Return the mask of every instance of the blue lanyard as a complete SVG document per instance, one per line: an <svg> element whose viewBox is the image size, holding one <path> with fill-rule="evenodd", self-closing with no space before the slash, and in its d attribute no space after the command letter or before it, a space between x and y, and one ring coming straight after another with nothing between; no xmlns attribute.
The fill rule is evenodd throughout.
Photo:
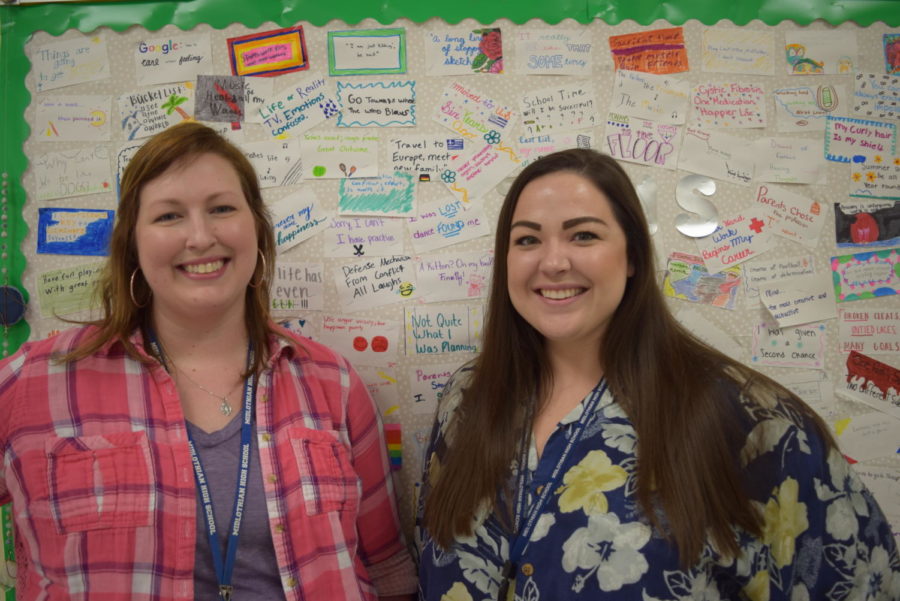
<svg viewBox="0 0 900 601"><path fill-rule="evenodd" d="M211 552L217 579L219 584L219 598L225 601L231 600L233 589L231 583L238 545L239 533L246 496L251 448L252 424L256 382L256 374L251 374L244 384L244 392L243 421L241 427L241 459L239 465L237 486L233 509L231 527L228 537L225 558L223 562L221 547L218 539L211 495L206 477L189 428L188 431L188 444L196 481L205 519ZM153 351L165 364L164 356L153 332L149 332L150 344ZM252 344L248 345L247 362L248 369L253 363L254 355Z"/></svg>
<svg viewBox="0 0 900 601"><path fill-rule="evenodd" d="M520 524L525 510L525 500L526 496L525 475L528 469L528 456L530 445L524 443L518 467L515 520L516 536L511 546L509 557L502 569L502 578L499 600L504 601L510 581L518 563L525 551L541 514L554 491L557 487L572 451L581 440L588 421L595 411L600 400L607 388L605 379L601 379L584 404L582 414L572 430L571 435L558 459L547 481L540 488L537 499L530 507L524 524Z"/></svg>

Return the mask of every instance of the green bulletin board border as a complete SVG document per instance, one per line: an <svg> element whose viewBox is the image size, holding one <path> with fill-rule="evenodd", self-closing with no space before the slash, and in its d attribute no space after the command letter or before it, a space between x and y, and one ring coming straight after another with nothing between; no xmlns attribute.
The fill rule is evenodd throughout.
<svg viewBox="0 0 900 601"><path fill-rule="evenodd" d="M611 25L630 19L644 26L660 19L677 26L692 18L710 26L724 19L740 26L757 19L771 26L788 19L802 26L819 19L835 25L851 20L862 27L880 21L891 27L900 26L900 0L666 0L460 0L443 4L413 0L335 0L331 2L304 0L153 0L138 2L55 3L0 7L0 174L6 175L1 181L7 201L5 237L0 238L0 266L7 268L8 280L0 273L0 283L15 286L29 299L21 279L27 262L20 248L28 230L21 214L26 195L20 181L28 165L22 149L30 131L23 114L32 99L23 82L31 66L24 53L25 44L35 31L45 31L56 36L71 28L87 33L103 26L120 32L137 23L153 32L170 23L186 31L201 23L220 29L237 22L253 29L270 22L282 28L304 21L320 27L335 19L351 25L370 17L385 25L404 17L418 24L436 17L452 24L471 17L484 24L506 18L518 24L537 18L553 25L568 17L584 24L599 19ZM10 353L29 337L29 325L23 320L4 333Z"/></svg>

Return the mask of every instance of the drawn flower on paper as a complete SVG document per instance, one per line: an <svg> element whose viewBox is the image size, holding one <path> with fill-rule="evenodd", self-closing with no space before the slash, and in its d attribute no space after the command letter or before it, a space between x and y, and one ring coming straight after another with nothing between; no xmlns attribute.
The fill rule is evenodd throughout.
<svg viewBox="0 0 900 601"><path fill-rule="evenodd" d="M781 567L792 564L794 554L796 537L805 531L808 527L806 504L798 500L799 484L794 478L788 478L774 491L763 511L764 523L763 541L771 547L771 552L777 566Z"/></svg>
<svg viewBox="0 0 900 601"><path fill-rule="evenodd" d="M483 73L503 73L502 52L502 41L501 30L498 28L486 28L484 29L474 30L472 33L481 34L482 38L479 44L479 53L473 58L471 67L474 72Z"/></svg>
<svg viewBox="0 0 900 601"><path fill-rule="evenodd" d="M877 178L877 176L876 172L872 171L866 173L866 179L870 182L875 182Z"/></svg>
<svg viewBox="0 0 900 601"><path fill-rule="evenodd" d="M184 120L190 119L190 116L178 105L180 105L188 101L188 98L184 96L180 96L176 94L172 94L163 105L160 106L160 110L165 110L167 115L171 115L175 110L181 115Z"/></svg>
<svg viewBox="0 0 900 601"><path fill-rule="evenodd" d="M488 144L496 144L500 142L501 137L499 133L495 130L490 130L489 132L485 133L483 137Z"/></svg>
<svg viewBox="0 0 900 601"><path fill-rule="evenodd" d="M878 155L875 155L873 159L875 163L882 163L883 159L882 156Z"/></svg>
<svg viewBox="0 0 900 601"><path fill-rule="evenodd" d="M456 180L456 172L451 170L446 170L441 173L441 179L447 184L453 184Z"/></svg>
<svg viewBox="0 0 900 601"><path fill-rule="evenodd" d="M621 467L613 464L605 452L601 450L592 450L578 464L569 469L563 477L563 484L557 492L561 494L559 501L560 510L565 513L581 509L588 515L608 512L608 502L603 491L610 491L623 485L627 479L627 472Z"/></svg>
<svg viewBox="0 0 900 601"><path fill-rule="evenodd" d="M857 172L853 172L851 178L852 176L853 181L858 182L860 181L862 177L861 173Z"/></svg>

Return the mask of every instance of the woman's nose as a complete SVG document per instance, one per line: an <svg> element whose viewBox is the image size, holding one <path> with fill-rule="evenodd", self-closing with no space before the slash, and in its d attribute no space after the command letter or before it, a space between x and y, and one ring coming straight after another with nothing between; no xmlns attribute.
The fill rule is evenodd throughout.
<svg viewBox="0 0 900 601"><path fill-rule="evenodd" d="M188 224L189 229L186 243L188 248L203 250L213 245L216 240L214 227L205 216L196 216L189 219Z"/></svg>
<svg viewBox="0 0 900 601"><path fill-rule="evenodd" d="M567 250L564 244L552 241L545 242L543 249L544 253L541 262L541 269L548 273L557 273L567 271L571 265Z"/></svg>

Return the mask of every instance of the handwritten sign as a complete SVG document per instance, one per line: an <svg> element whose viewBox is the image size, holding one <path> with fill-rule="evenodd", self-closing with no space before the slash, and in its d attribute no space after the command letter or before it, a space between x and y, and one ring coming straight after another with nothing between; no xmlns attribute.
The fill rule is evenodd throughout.
<svg viewBox="0 0 900 601"><path fill-rule="evenodd" d="M114 220L114 211L110 210L67 208L38 208L38 229L37 252L47 254L106 256Z"/></svg>
<svg viewBox="0 0 900 601"><path fill-rule="evenodd" d="M766 127L765 92L762 86L749 83L731 82L720 84L702 84L692 88L692 98L695 125L702 128L759 128Z"/></svg>
<svg viewBox="0 0 900 601"><path fill-rule="evenodd" d="M785 31L786 70L788 74L799 75L814 75L852 73L857 60L858 51L855 33L851 31L832 30L828 31L800 30Z"/></svg>
<svg viewBox="0 0 900 601"><path fill-rule="evenodd" d="M750 75L774 75L774 36L773 32L751 30L744 28L726 28L718 26L703 28L701 48L702 58L701 70L707 72L719 72Z"/></svg>
<svg viewBox="0 0 900 601"><path fill-rule="evenodd" d="M687 51L684 43L683 28L675 27L621 35L609 36L609 44L616 69L624 69L661 74L689 71Z"/></svg>
<svg viewBox="0 0 900 601"><path fill-rule="evenodd" d="M592 64L592 43L589 29L569 31L552 29L517 30L513 38L515 49L515 71L522 74L533 75L564 75L590 77Z"/></svg>
<svg viewBox="0 0 900 601"><path fill-rule="evenodd" d="M616 71L611 106L611 110L634 117L653 120L664 123L683 124L686 119L690 96L690 83L668 76L621 69Z"/></svg>
<svg viewBox="0 0 900 601"><path fill-rule="evenodd" d="M309 69L309 61L305 43L305 38L302 26L298 25L293 27L255 33L227 39L229 59L233 75L250 76L274 76Z"/></svg>
<svg viewBox="0 0 900 601"><path fill-rule="evenodd" d="M151 136L179 122L192 119L194 108L194 84L185 83L183 84L168 84L137 92L127 93L119 96L117 102L120 118L120 126L123 133L129 140Z"/></svg>
<svg viewBox="0 0 900 601"><path fill-rule="evenodd" d="M235 76L219 76L197 75L197 89L195 99L195 115L198 120L217 122L229 122L235 124L234 130L239 128L239 123L244 121L246 113L245 102L246 93L244 87L246 78Z"/></svg>
<svg viewBox="0 0 900 601"><path fill-rule="evenodd" d="M397 371L395 362L390 362L386 364L382 363L378 365L366 365L358 363L354 366L365 384L379 411L384 419L390 419L395 417L400 408L399 403L400 394L399 392ZM399 331L399 322L396 327Z"/></svg>
<svg viewBox="0 0 900 601"><path fill-rule="evenodd" d="M756 365L799 368L820 369L824 368L825 344L825 325L781 327L767 320L758 323L754 326L753 333L751 362Z"/></svg>
<svg viewBox="0 0 900 601"><path fill-rule="evenodd" d="M322 263L286 262L279 260L274 267L275 276L270 288L270 307L274 314L279 315L286 313L292 314L313 310L325 310L324 299L324 269Z"/></svg>
<svg viewBox="0 0 900 601"><path fill-rule="evenodd" d="M407 65L406 46L406 31L402 28L330 31L327 33L329 76L352 75L397 74L406 72Z"/></svg>
<svg viewBox="0 0 900 601"><path fill-rule="evenodd" d="M900 156L885 156L877 154L855 156L850 170L850 187L849 196L858 198L900 200Z"/></svg>
<svg viewBox="0 0 900 601"><path fill-rule="evenodd" d="M844 117L848 116L848 107L846 89L844 85L820 85L783 88L774 90L777 129L781 132L824 131L828 115L840 116Z"/></svg>
<svg viewBox="0 0 900 601"><path fill-rule="evenodd" d="M853 112L867 119L900 119L900 79L896 74L856 73L853 101Z"/></svg>
<svg viewBox="0 0 900 601"><path fill-rule="evenodd" d="M585 129L599 125L597 118L598 107L596 103L593 85L589 82L575 82L544 88L531 92L520 98L519 104L523 122L523 136L531 136Z"/></svg>
<svg viewBox="0 0 900 601"><path fill-rule="evenodd" d="M458 200L436 200L420 206L418 216L409 218L406 225L414 248L418 253L431 251L448 246L492 234L483 207L471 203L465 204Z"/></svg>
<svg viewBox="0 0 900 601"><path fill-rule="evenodd" d="M444 89L436 110L433 114L433 119L466 140L475 143L483 141L486 137L503 136L510 132L518 117L518 113L510 107L503 105L492 98L473 88L459 83L452 83Z"/></svg>
<svg viewBox="0 0 900 601"><path fill-rule="evenodd" d="M402 254L404 237L403 220L394 218L370 217L342 217L333 217L325 233L323 244L326 256L347 258L387 256Z"/></svg>
<svg viewBox="0 0 900 601"><path fill-rule="evenodd" d="M788 279L782 279L761 285L760 290L761 301L775 321L783 328L801 324L835 318L835 305L830 283L827 278L816 275L807 275Z"/></svg>
<svg viewBox="0 0 900 601"><path fill-rule="evenodd" d="M809 405L813 410L826 420L831 421L838 417L833 384L828 373L822 370L808 371L779 375L779 382Z"/></svg>
<svg viewBox="0 0 900 601"><path fill-rule="evenodd" d="M831 257L831 269L834 275L834 286L837 303L895 295L900 292L900 249L891 249Z"/></svg>
<svg viewBox="0 0 900 601"><path fill-rule="evenodd" d="M768 261L757 260L745 262L742 266L743 270L746 296L751 299L759 298L761 288L766 284L788 278L814 274L815 268L812 254L792 257L786 257Z"/></svg>
<svg viewBox="0 0 900 601"><path fill-rule="evenodd" d="M438 401L448 379L460 366L459 362L423 365L408 369L408 380L410 387L410 399L412 403L412 413L418 415L433 415L437 407Z"/></svg>
<svg viewBox="0 0 900 601"><path fill-rule="evenodd" d="M360 180L342 179L340 183L338 212L343 215L362 215L407 216L415 214L415 183L411 174L399 172Z"/></svg>
<svg viewBox="0 0 900 601"><path fill-rule="evenodd" d="M451 161L446 170L442 172L441 179L457 200L467 203L483 197L520 164L521 160L512 150L501 143L496 146L488 143L470 155L455 158Z"/></svg>
<svg viewBox="0 0 900 601"><path fill-rule="evenodd" d="M333 271L333 278L343 310L354 311L373 308L415 298L416 285L412 260L409 256L397 255L390 257L383 257L360 260L335 267Z"/></svg>
<svg viewBox="0 0 900 601"><path fill-rule="evenodd" d="M444 253L440 255L420 256L414 259L416 278L419 289L418 302L425 303L475 299L485 297L489 288L494 262L493 251L472 251L456 253Z"/></svg>
<svg viewBox="0 0 900 601"><path fill-rule="evenodd" d="M679 169L746 186L751 184L755 167L753 155L744 139L718 131L710 131L686 126L677 165Z"/></svg>
<svg viewBox="0 0 900 601"><path fill-rule="evenodd" d="M257 175L259 183L261 188L289 186L299 183L304 178L305 172L300 150L300 142L296 140L272 140L268 141L246 143L241 146L245 155L253 165Z"/></svg>
<svg viewBox="0 0 900 601"><path fill-rule="evenodd" d="M892 310L860 309L861 310L839 309L838 314L840 349L844 353L855 351L868 355L877 354L896 353L900 352L900 311Z"/></svg>
<svg viewBox="0 0 900 601"><path fill-rule="evenodd" d="M772 233L793 241L812 247L816 246L827 216L827 210L819 202L781 188L766 185L762 185L757 188L756 202L766 208L770 215L769 224L773 228Z"/></svg>
<svg viewBox="0 0 900 601"><path fill-rule="evenodd" d="M421 182L431 181L444 171L451 160L466 152L465 138L445 135L409 134L392 137L388 140L389 160L394 171L410 172Z"/></svg>
<svg viewBox="0 0 900 601"><path fill-rule="evenodd" d="M105 146L99 145L93 147L48 153L35 157L32 164L35 176L36 196L38 201L100 193L111 191L111 176L108 152Z"/></svg>
<svg viewBox="0 0 900 601"><path fill-rule="evenodd" d="M701 253L704 263L711 273L717 273L728 267L736 265L759 255L769 249L772 243L771 229L766 222L766 212L762 207L756 206L724 218L711 235L695 240Z"/></svg>
<svg viewBox="0 0 900 601"><path fill-rule="evenodd" d="M858 156L879 154L893 157L896 153L896 145L897 127L896 123L881 122L833 116L829 115L826 120L825 139L825 156L828 160L848 163L852 161L856 161Z"/></svg>
<svg viewBox="0 0 900 601"><path fill-rule="evenodd" d="M842 453L857 462L862 462L883 457L895 456L898 452L898 439L897 434L900 430L900 423L897 419L878 411L872 411L867 413L859 414L840 420L835 425L839 443ZM879 498L879 503L885 502Z"/></svg>
<svg viewBox="0 0 900 601"><path fill-rule="evenodd" d="M876 246L895 246L900 244L900 204L895 201L883 200L871 200L852 203L834 203L835 215L835 237L836 245L843 248L847 247L864 249Z"/></svg>
<svg viewBox="0 0 900 601"><path fill-rule="evenodd" d="M848 355L845 365L844 387L839 389L853 399L864 403L878 410L900 419L900 370L861 353L852 350Z"/></svg>
<svg viewBox="0 0 900 601"><path fill-rule="evenodd" d="M283 92L259 111L263 123L273 136L297 136L317 125L337 116L339 112L339 106L325 78L313 76L305 79Z"/></svg>
<svg viewBox="0 0 900 601"><path fill-rule="evenodd" d="M145 86L165 83L190 81L196 78L198 74L209 72L212 68L212 57L209 33L199 33L188 35L172 37L141 39L136 43L134 51L134 70L138 86Z"/></svg>
<svg viewBox="0 0 900 601"><path fill-rule="evenodd" d="M81 95L77 96L63 96L43 97L37 101L34 131L38 141L109 141L110 134L111 97L106 95Z"/></svg>
<svg viewBox="0 0 900 601"><path fill-rule="evenodd" d="M483 310L481 305L446 305L435 307L418 306L405 308L405 325L406 355L410 356L449 353L477 353L480 349L481 330L483 322Z"/></svg>
<svg viewBox="0 0 900 601"><path fill-rule="evenodd" d="M399 321L362 318L344 315L323 314L322 341L355 364L386 366L397 359L399 352L399 337L400 325Z"/></svg>
<svg viewBox="0 0 900 601"><path fill-rule="evenodd" d="M41 45L35 48L30 57L36 90L41 92L82 83L107 79L110 74L110 64L105 37L100 34L69 39Z"/></svg>
<svg viewBox="0 0 900 601"><path fill-rule="evenodd" d="M279 325L294 333L315 341L321 340L321 316L317 315L314 317L288 317L280 316L278 320Z"/></svg>
<svg viewBox="0 0 900 601"><path fill-rule="evenodd" d="M337 122L339 127L400 126L416 126L416 81L392 81L357 84L338 82L337 89L337 96L342 109Z"/></svg>
<svg viewBox="0 0 900 601"><path fill-rule="evenodd" d="M93 293L94 287L106 263L100 262L53 270L38 274L36 285L37 285L41 316L47 318L74 313L92 308L96 299Z"/></svg>
<svg viewBox="0 0 900 601"><path fill-rule="evenodd" d="M328 217L312 190L305 189L289 195L269 204L275 235L277 252L282 253L322 231L327 227Z"/></svg>
<svg viewBox="0 0 900 601"><path fill-rule="evenodd" d="M426 32L424 36L427 75L456 75L478 73L498 74L503 72L504 66L501 29L497 28L472 29L435 30Z"/></svg>
<svg viewBox="0 0 900 601"><path fill-rule="evenodd" d="M597 148L599 141L593 132L587 130L579 132L565 132L534 136L520 136L517 145L517 151L522 161L521 166L525 166L541 157L564 149L581 148Z"/></svg>
<svg viewBox="0 0 900 601"><path fill-rule="evenodd" d="M718 273L710 273L704 264L702 257L685 253L675 252L668 257L667 270L663 283L663 292L666 296L695 303L700 303L731 310L735 309L736 298L741 280L740 267L729 267Z"/></svg>
<svg viewBox="0 0 900 601"><path fill-rule="evenodd" d="M305 133L300 145L301 159L306 166L305 173L312 179L371 178L378 176L378 147L379 137L373 135L326 133Z"/></svg>
<svg viewBox="0 0 900 601"><path fill-rule="evenodd" d="M825 180L827 163L823 156L820 143L805 139L781 137L760 138L752 144L752 151L757 158L755 165L755 179L762 182L817 184Z"/></svg>
<svg viewBox="0 0 900 601"><path fill-rule="evenodd" d="M675 146L679 142L681 127L677 125L658 123L654 121L633 118L617 113L608 113L605 137L605 148L611 156L618 159L672 170L676 168L680 146Z"/></svg>

